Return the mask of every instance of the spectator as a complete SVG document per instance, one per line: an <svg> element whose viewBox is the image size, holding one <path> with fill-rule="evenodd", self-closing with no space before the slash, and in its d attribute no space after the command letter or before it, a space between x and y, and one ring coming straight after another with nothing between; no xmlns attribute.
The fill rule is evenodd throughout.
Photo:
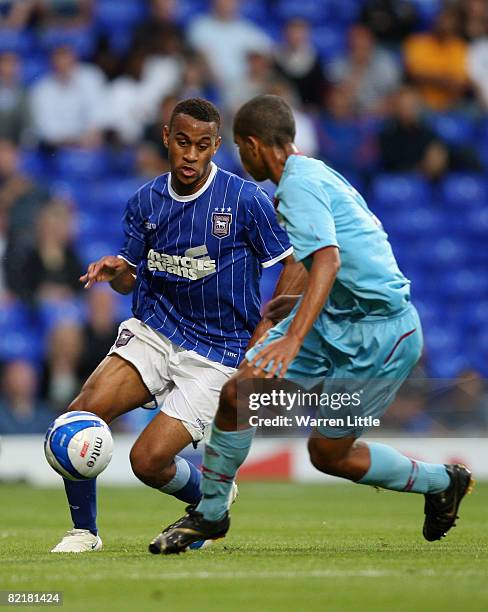
<svg viewBox="0 0 488 612"><path fill-rule="evenodd" d="M401 80L401 72L397 63L389 52L381 48L376 44L373 34L365 26L357 25L351 28L349 35L349 52L347 56L332 63L329 74L330 80L336 84L342 84L348 86L352 93L356 109L360 113L368 113L382 115L386 113L389 105L389 97L398 86Z"/></svg>
<svg viewBox="0 0 488 612"><path fill-rule="evenodd" d="M246 75L246 58L249 52L269 52L271 47L270 39L260 28L244 19L238 17L239 0L212 0L212 14L196 17L190 25L188 31L188 40L191 45L205 55L216 78L225 89L230 85L238 84Z"/></svg>
<svg viewBox="0 0 488 612"><path fill-rule="evenodd" d="M93 0L41 0L37 5L37 21L41 27L52 28L73 28L88 27L91 23L93 15Z"/></svg>
<svg viewBox="0 0 488 612"><path fill-rule="evenodd" d="M247 60L247 73L239 82L228 88L227 93L227 104L228 108L234 111L245 102L254 96L265 93L271 86L277 77L274 69L273 58L267 53L256 51L248 53Z"/></svg>
<svg viewBox="0 0 488 612"><path fill-rule="evenodd" d="M133 49L141 50L148 55L165 55L182 54L185 46L185 35L183 30L177 23L178 19L177 14L178 10L176 0L151 0L150 17L137 27L134 34L133 43Z"/></svg>
<svg viewBox="0 0 488 612"><path fill-rule="evenodd" d="M458 376L454 385L444 393L437 397L437 401L432 407L432 415L449 431L456 433L471 433L475 435L485 435L488 429L488 396L486 386L479 372L475 370L468 369L461 372Z"/></svg>
<svg viewBox="0 0 488 612"><path fill-rule="evenodd" d="M116 307L116 297L113 291L102 286L92 288L88 293L87 298L88 313L86 322L81 331L82 347L77 369L79 381L85 381L103 359L114 342L117 335L118 325Z"/></svg>
<svg viewBox="0 0 488 612"><path fill-rule="evenodd" d="M145 182L156 177L157 176L169 171L169 165L167 155L163 154L162 148L161 144L158 146L151 142L143 142L138 147L136 153L136 175L141 178L141 181Z"/></svg>
<svg viewBox="0 0 488 612"><path fill-rule="evenodd" d="M430 179L438 179L448 170L449 162L449 153L445 144L435 135L422 118L420 98L416 90L410 86L404 86L397 92L391 119L380 133L380 145L382 165L387 171L420 171Z"/></svg>
<svg viewBox="0 0 488 612"><path fill-rule="evenodd" d="M150 81L145 78L144 68L146 59L145 53L141 50L131 52L125 63L126 71L107 86L107 100L106 105L107 115L105 123L106 127L115 133L119 141L125 144L134 144L139 141L142 136L145 125L153 120L157 107L157 103L160 98L159 93L154 90Z"/></svg>
<svg viewBox="0 0 488 612"><path fill-rule="evenodd" d="M90 147L100 144L100 132L105 104L105 80L103 74L97 67L79 63L73 50L65 45L55 49L51 54L52 68L51 73L41 78L31 91L31 109L34 126L41 143L50 148L64 146L75 146Z"/></svg>
<svg viewBox="0 0 488 612"><path fill-rule="evenodd" d="M40 403L37 396L38 388L38 376L34 365L28 361L16 360L6 364L3 371L2 377L0 407L0 434L28 434L44 432L54 417L53 413L48 410L44 404Z"/></svg>
<svg viewBox="0 0 488 612"><path fill-rule="evenodd" d="M318 129L320 148L320 156L335 169L349 177L358 173L363 176L371 169L376 159L376 150L375 141L368 122L357 117L354 112L354 105L350 89L344 85L338 85L331 88L326 97L324 110L318 117Z"/></svg>
<svg viewBox="0 0 488 612"><path fill-rule="evenodd" d="M469 41L474 41L485 36L488 29L488 5L485 0L463 0L458 4L462 12L463 34L465 39Z"/></svg>
<svg viewBox="0 0 488 612"><path fill-rule="evenodd" d="M284 34L284 44L277 48L275 55L277 66L283 77L287 79L299 93L303 104L317 107L321 105L323 91L325 86L325 82L322 63L310 40L310 27L307 21L297 18L291 20L285 25Z"/></svg>
<svg viewBox="0 0 488 612"><path fill-rule="evenodd" d="M154 145L158 149L165 159L167 159L167 153L162 141L162 130L164 125L169 125L171 115L174 108L180 99L178 95L174 94L170 94L162 99L159 105L156 116L153 121L147 124L144 129L143 142Z"/></svg>
<svg viewBox="0 0 488 612"><path fill-rule="evenodd" d="M281 96L287 101L292 108L295 120L296 128L296 133L295 142L301 153L305 155L315 157L318 153L319 147L318 138L315 126L310 116L301 109L298 97L287 82L282 80L277 80L272 82L265 93Z"/></svg>
<svg viewBox="0 0 488 612"><path fill-rule="evenodd" d="M360 19L362 24L368 28L373 34L378 42L384 45L393 46L398 46L404 39L408 35L412 32L416 25L417 21L417 16L415 8L413 4L405 0L367 0L362 9Z"/></svg>
<svg viewBox="0 0 488 612"><path fill-rule="evenodd" d="M23 299L32 303L38 301L62 300L72 298L81 288L79 278L83 273L83 269L71 243L72 225L72 212L65 202L58 200L53 200L39 212L37 226L36 243L23 259L21 272L17 276L10 279L12 290Z"/></svg>
<svg viewBox="0 0 488 612"><path fill-rule="evenodd" d="M451 109L462 102L466 93L468 84L467 75L467 46L460 36L458 12L451 8L443 10L437 18L432 32L415 34L409 37L404 43L404 57L408 75L412 82L418 90L425 104L437 111L443 111Z"/></svg>
<svg viewBox="0 0 488 612"><path fill-rule="evenodd" d="M468 74L473 84L476 96L480 105L485 111L488 110L488 26L484 32L484 36L477 39L470 43L468 51Z"/></svg>
<svg viewBox="0 0 488 612"><path fill-rule="evenodd" d="M77 372L83 345L82 329L78 321L68 320L61 320L52 328L47 340L47 353L44 365L43 395L52 407L63 411L70 402L73 396L79 391L80 383Z"/></svg>
<svg viewBox="0 0 488 612"><path fill-rule="evenodd" d="M185 58L181 79L181 84L178 89L180 99L199 97L209 100L216 104L220 104L220 96L217 83L215 81L204 56L199 53L188 53Z"/></svg>
<svg viewBox="0 0 488 612"><path fill-rule="evenodd" d="M47 190L41 187L19 170L19 151L15 144L6 140L0 140L0 216L4 223L5 257L1 260L6 283L10 287L12 279L17 279L20 272L22 262L26 252L30 249L33 243L34 229L38 213L45 203L48 197Z"/></svg>
<svg viewBox="0 0 488 612"><path fill-rule="evenodd" d="M30 123L27 96L25 89L21 83L19 77L19 73L20 63L17 55L10 52L5 52L0 54L0 139L10 139L18 144L25 135Z"/></svg>
<svg viewBox="0 0 488 612"><path fill-rule="evenodd" d="M19 30L27 26L32 16L35 6L35 0L2 0L0 7L0 29L6 28Z"/></svg>

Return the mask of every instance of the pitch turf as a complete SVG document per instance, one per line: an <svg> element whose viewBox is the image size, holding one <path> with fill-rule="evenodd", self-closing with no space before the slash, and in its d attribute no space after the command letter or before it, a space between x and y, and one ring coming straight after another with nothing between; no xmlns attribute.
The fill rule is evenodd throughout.
<svg viewBox="0 0 488 612"><path fill-rule="evenodd" d="M260 611L339 610L366 611L391 610L454 611L488 610L488 484L478 486L462 507L460 523L444 541L430 544L420 537L423 497L382 491L350 484L338 485L242 484L240 498L233 509L233 528L227 538L206 550L186 553L177 557L153 556L146 552L148 541L165 525L182 514L182 504L146 488L99 488L100 529L105 545L102 552L76 556L54 555L47 552L68 526L63 491L0 485L0 590L63 590L65 610L145 610L186 611L256 610Z"/></svg>

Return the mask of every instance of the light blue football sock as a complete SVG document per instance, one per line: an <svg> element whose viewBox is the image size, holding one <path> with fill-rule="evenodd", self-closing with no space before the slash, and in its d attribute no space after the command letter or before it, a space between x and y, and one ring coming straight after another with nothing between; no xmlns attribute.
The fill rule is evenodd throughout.
<svg viewBox="0 0 488 612"><path fill-rule="evenodd" d="M450 484L450 478L444 465L422 462L406 457L391 447L380 443L368 443L371 461L369 470L358 483L379 486L387 489L399 491L421 493L438 493L447 489Z"/></svg>
<svg viewBox="0 0 488 612"><path fill-rule="evenodd" d="M211 437L205 448L202 470L202 499L197 507L198 511L202 512L206 519L214 521L219 519L225 514L232 485L237 471L247 457L256 428L228 432L220 430L212 423Z"/></svg>
<svg viewBox="0 0 488 612"><path fill-rule="evenodd" d="M78 529L86 529L97 536L97 527L96 523L97 511L96 486L96 479L92 479L84 481L74 481L63 479L72 519L74 527Z"/></svg>
<svg viewBox="0 0 488 612"><path fill-rule="evenodd" d="M186 503L191 504L197 503L201 498L201 490L200 486L201 480L201 473L196 466L179 456L175 456L176 472L173 478L167 484L160 488L160 491L173 496L178 499Z"/></svg>

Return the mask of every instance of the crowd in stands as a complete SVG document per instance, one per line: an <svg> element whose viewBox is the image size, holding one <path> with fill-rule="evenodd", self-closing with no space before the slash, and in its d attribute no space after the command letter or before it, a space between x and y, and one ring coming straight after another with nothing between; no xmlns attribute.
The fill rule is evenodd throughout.
<svg viewBox="0 0 488 612"><path fill-rule="evenodd" d="M198 96L211 100L222 110L224 142L215 161L229 170L243 174L231 138L232 115L241 103L259 93L273 93L285 97L295 111L298 144L304 154L319 157L343 174L362 191L388 231L401 266L413 283L413 295L424 321L426 341L425 376L454 378L470 371L476 381L488 373L488 332L482 330L488 317L488 2L479 0L123 0L0 0L0 331L0 433L41 430L54 414L64 410L82 383L106 353L115 337L117 322L128 315L130 302L102 286L86 294L77 280L88 262L118 249L121 239L120 221L125 202L138 186L169 168L161 137L162 128L179 99ZM488 408L482 384L472 384L471 423L488 428ZM409 427L426 431L433 416L422 410ZM449 430L456 419L442 418L441 429ZM269 296L270 278L265 278L263 297ZM133 427L129 418L122 427Z"/></svg>

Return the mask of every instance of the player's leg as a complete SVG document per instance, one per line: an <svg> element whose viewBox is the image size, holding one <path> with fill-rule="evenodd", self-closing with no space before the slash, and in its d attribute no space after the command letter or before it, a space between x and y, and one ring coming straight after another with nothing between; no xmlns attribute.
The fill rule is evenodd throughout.
<svg viewBox="0 0 488 612"><path fill-rule="evenodd" d="M177 454L192 442L193 438L189 431L180 420L168 415L161 411L146 427L133 446L130 456L131 465L135 475L145 484L175 497L188 504L195 504L201 499L200 480L200 471L190 462Z"/></svg>
<svg viewBox="0 0 488 612"><path fill-rule="evenodd" d="M119 416L149 401L151 396L140 375L133 365L116 355L112 355L105 358L85 383L80 393L70 405L67 411L87 411L95 413L109 424ZM64 478L64 484L74 529L54 548L52 552L82 552L86 550L98 550L101 546L96 523L97 512L96 491L96 479L84 481L71 481Z"/></svg>
<svg viewBox="0 0 488 612"><path fill-rule="evenodd" d="M424 537L430 541L439 540L454 525L458 508L462 499L472 486L471 473L463 465L447 465L424 462L412 459L402 454L391 446L374 442L361 442L353 438L329 439L315 435L309 439L309 450L311 462L316 468L324 473L349 479L360 484L371 485L397 491L424 494L426 499L425 508Z"/></svg>
<svg viewBox="0 0 488 612"><path fill-rule="evenodd" d="M426 522L424 526L424 536L429 540L438 539L453 525L458 506L470 486L471 474L464 466L449 466L419 461L407 457L388 445L371 442L359 442L355 439L363 432L351 427L339 432L327 427L321 428L309 439L310 458L314 466L324 473L349 479L356 482L404 492L420 493L426 496ZM393 400L398 390L419 358L422 348L420 325L416 312L413 308L403 316L380 324L362 325L358 331L361 335L360 370L354 360L347 366L335 370L329 384L334 383L336 379L344 378L346 384L362 387L361 405L357 408L361 416L381 417ZM370 347L383 347L383 354L376 351ZM337 384L345 384L339 380Z"/></svg>

